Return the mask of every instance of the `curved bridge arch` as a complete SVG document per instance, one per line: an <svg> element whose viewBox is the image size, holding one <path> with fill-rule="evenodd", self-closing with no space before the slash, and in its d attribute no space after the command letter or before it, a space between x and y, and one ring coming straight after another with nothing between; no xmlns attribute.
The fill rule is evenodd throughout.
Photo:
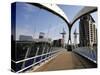
<svg viewBox="0 0 100 75"><path fill-rule="evenodd" d="M91 7L87 6L80 10L77 14L70 23L70 21L69 21L65 13L55 4L51 4L39 3L28 3L30 4L38 7L46 10L58 16L64 20L68 26L69 30L69 33L68 44L71 43L71 30L73 25L78 19L87 14L97 11L97 7Z"/></svg>
<svg viewBox="0 0 100 75"><path fill-rule="evenodd" d="M96 11L97 11L97 7L89 7L87 6L85 7L78 12L73 19L71 23L72 26L78 19L87 14L92 13Z"/></svg>
<svg viewBox="0 0 100 75"><path fill-rule="evenodd" d="M68 18L62 10L55 4L51 4L39 3L28 3L38 7L48 11L58 16L64 20L67 24L69 27L70 23L69 25L70 21L69 22Z"/></svg>

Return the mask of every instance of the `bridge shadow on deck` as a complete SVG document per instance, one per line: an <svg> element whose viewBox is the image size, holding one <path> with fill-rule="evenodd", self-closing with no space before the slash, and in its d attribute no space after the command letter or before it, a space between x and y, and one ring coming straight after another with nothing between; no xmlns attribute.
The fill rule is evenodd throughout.
<svg viewBox="0 0 100 75"><path fill-rule="evenodd" d="M46 63L42 66L35 70L30 70L35 72L42 71L50 71L63 70L79 69L95 68L98 66L94 63L79 55L71 51L67 51L64 49L62 49L60 53L53 59L50 61Z"/></svg>

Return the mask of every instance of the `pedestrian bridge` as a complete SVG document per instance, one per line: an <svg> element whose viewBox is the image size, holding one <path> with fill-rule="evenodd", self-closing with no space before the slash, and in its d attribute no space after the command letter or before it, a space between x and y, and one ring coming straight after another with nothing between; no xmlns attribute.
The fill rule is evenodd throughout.
<svg viewBox="0 0 100 75"><path fill-rule="evenodd" d="M38 67L34 68L31 69L30 72L35 71L49 71L62 70L77 69L92 68L96 68L96 63L94 63L83 57L77 54L78 53L70 52L66 51L66 49L61 49L62 51L56 54L58 55L54 56L56 57L54 58L49 61L44 62L43 65L40 66L40 64Z"/></svg>
<svg viewBox="0 0 100 75"><path fill-rule="evenodd" d="M54 47L52 48L47 49L47 52L40 55L37 55L39 52L39 48L37 48L37 49L36 56L35 56L28 58L27 58L17 61L12 60L12 63L17 65L15 66L17 67L12 67L12 71L19 73L20 72L26 72L24 71L28 72L45 71L49 71L62 70L77 69L93 68L96 68L97 66L97 58L96 60L97 56L95 55L97 55L95 51L97 50L90 50L89 52L89 48L83 47L85 48L77 48L77 50L72 49L74 50L72 51L67 51L67 49L58 47ZM88 52L87 50L88 48ZM17 71L14 71L15 70Z"/></svg>
<svg viewBox="0 0 100 75"><path fill-rule="evenodd" d="M27 41L19 42L21 41L16 41L17 48L15 49L18 51L13 52L14 50L13 51L12 49L12 53L16 53L15 59L14 57L10 58L12 59L11 62L12 63L11 66L12 66L11 70L14 72L20 73L21 72L31 72L35 71L33 72L40 71L47 71L64 70L75 69L92 68L96 68L97 66L97 49L92 49L88 47L79 47L74 49L73 47L72 51L68 51L66 47L66 50L65 48L57 47L50 46L50 44L49 43L45 43L41 44L37 43L39 45L34 45L34 41ZM97 11L97 8L95 7L85 7L74 17L72 21L69 21L67 18L67 17L61 9L55 5L46 4L32 3L28 3L44 9L47 10L52 13L58 16L63 19L66 23L67 26L68 24L69 32L68 44L70 40L71 42L71 29L74 23L81 17L87 14Z"/></svg>

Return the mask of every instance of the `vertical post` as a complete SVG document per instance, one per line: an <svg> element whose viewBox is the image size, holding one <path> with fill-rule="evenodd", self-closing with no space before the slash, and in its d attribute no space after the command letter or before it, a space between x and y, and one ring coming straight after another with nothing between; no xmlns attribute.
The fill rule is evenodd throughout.
<svg viewBox="0 0 100 75"><path fill-rule="evenodd" d="M50 53L52 51L53 47L51 47L49 53ZM48 58L50 55L51 54L49 54Z"/></svg>
<svg viewBox="0 0 100 75"><path fill-rule="evenodd" d="M45 47L43 47L43 49L42 54L44 54ZM40 61L41 59L42 61L42 57L43 57L42 55Z"/></svg>
<svg viewBox="0 0 100 75"><path fill-rule="evenodd" d="M38 46L36 52L35 56L37 56L39 51L39 47ZM36 58L34 58L34 62L33 63L37 62L36 61Z"/></svg>
<svg viewBox="0 0 100 75"><path fill-rule="evenodd" d="M25 58L23 59L26 59L30 51L30 47L29 49L28 47L25 55ZM27 61L24 61L22 65L21 69L25 67L25 62Z"/></svg>
<svg viewBox="0 0 100 75"><path fill-rule="evenodd" d="M49 46L47 49L46 55L47 53L46 57L47 59L47 55L49 54L47 54L49 50Z"/></svg>
<svg viewBox="0 0 100 75"><path fill-rule="evenodd" d="M68 43L66 44L72 44L71 37L71 26L69 26L69 34Z"/></svg>

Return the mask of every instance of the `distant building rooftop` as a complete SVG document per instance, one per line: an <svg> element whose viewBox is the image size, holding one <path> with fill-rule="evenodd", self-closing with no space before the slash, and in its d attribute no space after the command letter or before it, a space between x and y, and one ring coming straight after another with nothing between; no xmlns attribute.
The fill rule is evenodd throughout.
<svg viewBox="0 0 100 75"><path fill-rule="evenodd" d="M33 40L32 36L24 35L20 35L19 38L20 41L33 41Z"/></svg>
<svg viewBox="0 0 100 75"><path fill-rule="evenodd" d="M51 39L49 38L43 38L39 39L33 39L33 41L38 42L46 42L51 43Z"/></svg>
<svg viewBox="0 0 100 75"><path fill-rule="evenodd" d="M46 42L51 43L51 39L49 38L45 38L33 39L33 37L31 36L24 35L20 35L19 40L20 41L28 41L41 42Z"/></svg>

